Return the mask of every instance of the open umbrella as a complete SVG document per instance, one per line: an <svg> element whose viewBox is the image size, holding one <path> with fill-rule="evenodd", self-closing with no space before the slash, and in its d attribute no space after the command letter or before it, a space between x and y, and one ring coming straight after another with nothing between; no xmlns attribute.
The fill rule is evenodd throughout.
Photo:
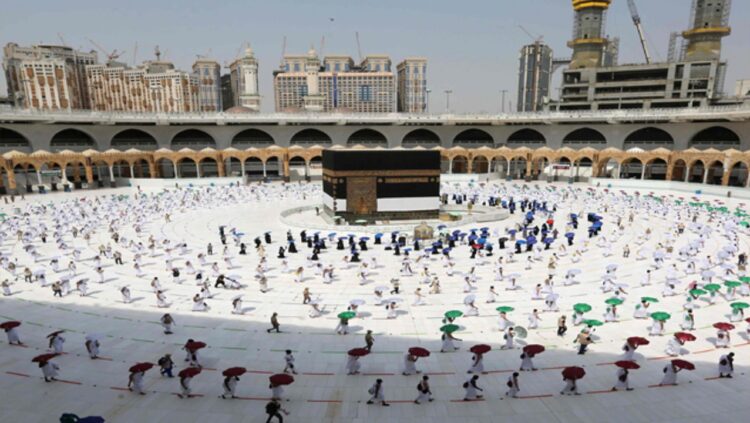
<svg viewBox="0 0 750 423"><path fill-rule="evenodd" d="M731 303L730 305L732 309L740 309L738 310L746 309L750 306L748 303L742 302L733 302L735 303Z"/></svg>
<svg viewBox="0 0 750 423"><path fill-rule="evenodd" d="M276 386L285 385L289 385L293 383L294 382L294 378L290 375L286 374L276 374L269 377L270 384Z"/></svg>
<svg viewBox="0 0 750 423"><path fill-rule="evenodd" d="M588 312L592 310L592 308L589 304L583 303L578 303L573 306L573 308L575 311L580 313L584 313Z"/></svg>
<svg viewBox="0 0 750 423"><path fill-rule="evenodd" d="M659 300L653 297L649 297L645 296L646 297L641 297L641 301L643 302L654 303L658 303L659 301Z"/></svg>
<svg viewBox="0 0 750 423"><path fill-rule="evenodd" d="M469 304L473 303L476 299L476 295L472 294L468 294L470 295L465 296L463 303L468 305Z"/></svg>
<svg viewBox="0 0 750 423"><path fill-rule="evenodd" d="M462 316L463 314L463 312L458 310L451 310L444 313L444 317L451 319L454 319Z"/></svg>
<svg viewBox="0 0 750 423"><path fill-rule="evenodd" d="M750 283L750 277L748 276L742 276L738 279L742 282L746 283Z"/></svg>
<svg viewBox="0 0 750 423"><path fill-rule="evenodd" d="M55 353L45 353L47 354L42 354L37 356L32 359L32 362L43 363L47 362L53 358L57 356L57 354Z"/></svg>
<svg viewBox="0 0 750 423"><path fill-rule="evenodd" d="M510 306L501 306L496 308L496 311L503 313L506 313L514 311L514 308Z"/></svg>
<svg viewBox="0 0 750 423"><path fill-rule="evenodd" d="M239 376L243 374L247 371L244 367L232 367L225 369L222 373L222 375L227 377L232 376Z"/></svg>
<svg viewBox="0 0 750 423"><path fill-rule="evenodd" d="M360 348L362 347L358 348L354 348L348 351L348 355L356 357L361 357L369 354L369 351L365 348Z"/></svg>
<svg viewBox="0 0 750 423"><path fill-rule="evenodd" d="M698 297L698 296L705 295L707 292L705 290L695 288L697 289L692 289L688 292L693 296Z"/></svg>
<svg viewBox="0 0 750 423"><path fill-rule="evenodd" d="M430 352L426 349L421 347L412 347L407 351L412 355L418 357L428 357L430 356Z"/></svg>
<svg viewBox="0 0 750 423"><path fill-rule="evenodd" d="M724 284L726 287L731 288L736 288L742 285L741 284L741 283L737 281L725 281Z"/></svg>
<svg viewBox="0 0 750 423"><path fill-rule="evenodd" d="M724 322L718 322L713 324L713 327L719 330L728 331L735 329L735 327L733 324Z"/></svg>
<svg viewBox="0 0 750 423"><path fill-rule="evenodd" d="M384 301L388 303L398 303L403 302L403 298L399 297L390 297L384 300Z"/></svg>
<svg viewBox="0 0 750 423"><path fill-rule="evenodd" d="M339 313L337 317L340 319L346 319L346 320L354 318L356 315L356 313L351 311L345 311L347 312L343 312Z"/></svg>
<svg viewBox="0 0 750 423"><path fill-rule="evenodd" d="M604 323L598 320L592 319L587 319L589 320L584 320L583 323L588 326L593 327L603 326Z"/></svg>
<svg viewBox="0 0 750 423"><path fill-rule="evenodd" d="M616 366L624 369L633 370L638 369L641 367L634 361L626 360L616 361L615 364Z"/></svg>
<svg viewBox="0 0 750 423"><path fill-rule="evenodd" d="M697 339L693 334L685 332L678 332L673 336L679 340L684 343L685 342L694 341Z"/></svg>
<svg viewBox="0 0 750 423"><path fill-rule="evenodd" d="M60 330L53 332L47 335L47 338L51 338L55 336L60 334L61 333L65 332L65 330Z"/></svg>
<svg viewBox="0 0 750 423"><path fill-rule="evenodd" d="M17 327L21 325L21 322L17 321L7 321L0 324L0 329L7 330Z"/></svg>
<svg viewBox="0 0 750 423"><path fill-rule="evenodd" d="M585 370L583 368L575 366L570 367L566 367L562 372L563 378L570 380L577 380L583 378L585 374Z"/></svg>
<svg viewBox="0 0 750 423"><path fill-rule="evenodd" d="M154 367L153 363L146 362L142 362L134 365L129 368L129 371L132 373L144 372Z"/></svg>
<svg viewBox="0 0 750 423"><path fill-rule="evenodd" d="M576 269L571 269L567 271L567 274L574 275L580 274L582 272L581 269L574 268Z"/></svg>
<svg viewBox="0 0 750 423"><path fill-rule="evenodd" d="M702 288L709 292L715 292L720 290L721 288L721 286L717 284L707 284Z"/></svg>
<svg viewBox="0 0 750 423"><path fill-rule="evenodd" d="M452 333L459 330L461 328L457 325L452 324L448 324L440 327L440 331L443 332L448 333Z"/></svg>
<svg viewBox="0 0 750 423"><path fill-rule="evenodd" d="M618 298L610 298L606 300L605 299L605 303L609 305L613 305L615 306L623 304L623 300L622 300Z"/></svg>
<svg viewBox="0 0 750 423"><path fill-rule="evenodd" d="M545 351L545 347L541 345L537 344L530 344L523 347L523 351L527 354L533 356L541 353Z"/></svg>
<svg viewBox="0 0 750 423"><path fill-rule="evenodd" d="M201 368L197 367L189 367L182 370L178 373L178 376L182 378L191 377L193 377L200 373L201 373Z"/></svg>
<svg viewBox="0 0 750 423"><path fill-rule="evenodd" d="M379 285L374 288L374 291L381 292L381 293L384 292L389 291L391 288L389 286L383 285Z"/></svg>
<svg viewBox="0 0 750 423"><path fill-rule="evenodd" d="M520 326L516 326L513 328L517 338L521 339L525 339L528 335L527 331L524 327Z"/></svg>
<svg viewBox="0 0 750 423"><path fill-rule="evenodd" d="M655 312L651 314L651 318L652 318L657 321L665 321L672 317L669 313L663 312Z"/></svg>
<svg viewBox="0 0 750 423"><path fill-rule="evenodd" d="M363 305L367 302L363 299L353 299L348 302L352 305L359 306Z"/></svg>
<svg viewBox="0 0 750 423"><path fill-rule="evenodd" d="M627 340L628 343L632 345L637 346L647 345L651 342L647 339L642 337L629 337Z"/></svg>
<svg viewBox="0 0 750 423"><path fill-rule="evenodd" d="M674 366L680 369L690 370L694 370L695 368L694 364L688 361L680 359L673 359L671 362Z"/></svg>
<svg viewBox="0 0 750 423"><path fill-rule="evenodd" d="M476 354L484 354L490 351L491 350L491 346L486 344L478 344L473 346L472 346L469 351Z"/></svg>
<svg viewBox="0 0 750 423"><path fill-rule="evenodd" d="M189 342L185 345L185 349L192 351L195 351L206 347L207 344L203 342L197 341L192 341L194 342Z"/></svg>

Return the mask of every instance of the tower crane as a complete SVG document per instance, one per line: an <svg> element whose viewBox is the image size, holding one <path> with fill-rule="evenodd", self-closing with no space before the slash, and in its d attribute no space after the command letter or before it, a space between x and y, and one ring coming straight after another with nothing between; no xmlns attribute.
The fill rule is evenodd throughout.
<svg viewBox="0 0 750 423"><path fill-rule="evenodd" d="M628 5L631 15L634 24L638 33L640 41L645 57L647 65L651 63L651 58L646 41L641 21L641 18L639 14L634 0L628 0Z"/></svg>
<svg viewBox="0 0 750 423"><path fill-rule="evenodd" d="M95 46L99 51L107 57L107 63L113 62L115 60L122 56L125 52L126 51L119 51L116 49L112 50L112 52L108 53L107 52L104 48L94 41L90 39L87 39L91 44Z"/></svg>
<svg viewBox="0 0 750 423"><path fill-rule="evenodd" d="M522 25L518 25L518 27L532 39L533 39L535 43L540 43L543 41L544 37L543 35L539 36L535 36L523 26Z"/></svg>

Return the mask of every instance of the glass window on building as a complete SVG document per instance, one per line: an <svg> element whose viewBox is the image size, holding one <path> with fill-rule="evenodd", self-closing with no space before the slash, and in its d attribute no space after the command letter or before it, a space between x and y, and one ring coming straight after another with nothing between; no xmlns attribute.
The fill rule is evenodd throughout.
<svg viewBox="0 0 750 423"><path fill-rule="evenodd" d="M338 72L340 71L340 63L336 63L335 66L335 71Z"/></svg>
<svg viewBox="0 0 750 423"><path fill-rule="evenodd" d="M359 100L363 102L371 102L372 100L372 87L368 85L363 85L359 87Z"/></svg>
<svg viewBox="0 0 750 423"><path fill-rule="evenodd" d="M294 72L299 72L300 70L300 68L299 63L295 63L294 66Z"/></svg>

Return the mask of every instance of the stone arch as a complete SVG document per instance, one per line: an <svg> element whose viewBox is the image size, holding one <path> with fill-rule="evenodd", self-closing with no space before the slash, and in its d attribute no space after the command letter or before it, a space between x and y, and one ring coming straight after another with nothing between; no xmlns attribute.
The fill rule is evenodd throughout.
<svg viewBox="0 0 750 423"><path fill-rule="evenodd" d="M684 159L676 159L672 166L671 178L669 179L672 181L683 181L687 182L687 165Z"/></svg>
<svg viewBox="0 0 750 423"><path fill-rule="evenodd" d="M200 177L218 177L219 175L218 161L212 157L204 157L198 162L198 166Z"/></svg>
<svg viewBox="0 0 750 423"><path fill-rule="evenodd" d="M741 140L737 133L727 128L720 126L714 126L700 131L692 137L689 143L689 147L704 148L719 148L717 149L739 147Z"/></svg>
<svg viewBox="0 0 750 423"><path fill-rule="evenodd" d="M151 168L149 162L143 158L138 158L140 159L135 159L132 165L133 167L133 178L150 178L156 176L151 174Z"/></svg>
<svg viewBox="0 0 750 423"><path fill-rule="evenodd" d="M490 169L490 162L484 155L479 155L473 158L472 165L472 173L477 174L484 174L489 173Z"/></svg>
<svg viewBox="0 0 750 423"><path fill-rule="evenodd" d="M722 162L718 160L715 160L710 163L708 167L708 171L705 178L705 183L712 185L721 185L724 172L724 166Z"/></svg>
<svg viewBox="0 0 750 423"><path fill-rule="evenodd" d="M528 164L526 158L521 156L513 156L509 161L509 165L508 176L515 179L524 179L526 175L527 171Z"/></svg>
<svg viewBox="0 0 750 423"><path fill-rule="evenodd" d="M451 165L451 173L458 174L463 174L468 173L469 160L466 156L462 155L458 155L452 158Z"/></svg>
<svg viewBox="0 0 750 423"><path fill-rule="evenodd" d="M290 145L308 146L313 145L322 145L324 146L332 144L332 138L324 132L317 129L307 128L309 129L304 129L294 134L291 138Z"/></svg>
<svg viewBox="0 0 750 423"><path fill-rule="evenodd" d="M695 183L702 183L704 178L705 169L705 165L702 160L695 160L689 164L688 169L688 182Z"/></svg>
<svg viewBox="0 0 750 423"><path fill-rule="evenodd" d="M262 159L258 157L252 156L251 157L247 157L244 161L245 172L248 177L252 177L257 178L263 176L264 168Z"/></svg>
<svg viewBox="0 0 750 423"><path fill-rule="evenodd" d="M653 127L646 127L634 131L627 136L624 142L624 147L626 150L632 148L650 149L656 147L663 147L670 148L674 146L674 138L667 131Z"/></svg>
<svg viewBox="0 0 750 423"><path fill-rule="evenodd" d="M237 133L232 139L231 146L240 149L245 149L251 147L261 148L276 144L275 141L271 135L264 131L253 128L249 128Z"/></svg>
<svg viewBox="0 0 750 423"><path fill-rule="evenodd" d="M289 158L288 162L289 170L290 180L298 180L307 179L309 175L306 161L303 156L298 155Z"/></svg>
<svg viewBox="0 0 750 423"><path fill-rule="evenodd" d="M77 129L69 128L57 132L52 138L50 144L50 149L53 151L67 150L78 151L83 151L89 149L97 149L97 144L91 135Z"/></svg>
<svg viewBox="0 0 750 423"><path fill-rule="evenodd" d="M434 131L421 128L413 130L405 135L402 140L402 146L407 147L417 147L415 146L430 147L439 146L441 143L441 139Z"/></svg>
<svg viewBox="0 0 750 423"><path fill-rule="evenodd" d="M668 172L668 164L666 160L662 158L654 158L645 163L644 179L649 180L666 180Z"/></svg>
<svg viewBox="0 0 750 423"><path fill-rule="evenodd" d="M630 157L623 160L620 165L620 174L617 176L621 179L641 179L643 172L644 163L638 158L634 157Z"/></svg>
<svg viewBox="0 0 750 423"><path fill-rule="evenodd" d="M382 133L372 129L366 128L365 129L361 129L353 133L348 137L347 141L347 145L355 145L359 144L367 146L380 146L387 147L388 143L387 138Z"/></svg>
<svg viewBox="0 0 750 423"><path fill-rule="evenodd" d="M605 144L607 143L606 137L600 132L592 128L584 127L585 128L580 128L569 133L563 138L562 145L582 145Z"/></svg>
<svg viewBox="0 0 750 423"><path fill-rule="evenodd" d="M504 178L507 176L509 167L508 166L508 161L506 157L502 156L494 156L491 162L491 172L497 173L500 177Z"/></svg>
<svg viewBox="0 0 750 423"><path fill-rule="evenodd" d="M113 136L110 143L111 147L123 151L130 149L136 149L144 151L152 151L158 149L158 144L155 138L150 134L142 130L130 128L119 132Z"/></svg>
<svg viewBox="0 0 750 423"><path fill-rule="evenodd" d="M546 139L542 133L536 130L529 128L525 128L514 132L508 137L507 142L508 145L530 145L539 144L543 145L546 144Z"/></svg>
<svg viewBox="0 0 750 423"><path fill-rule="evenodd" d="M169 179L176 178L175 170L176 168L173 160L165 157L156 160L155 165L158 177L163 178Z"/></svg>
<svg viewBox="0 0 750 423"><path fill-rule="evenodd" d="M728 183L729 186L742 187L746 187L748 184L749 177L748 179L750 169L747 163L743 161L738 161L732 165L729 172Z"/></svg>
<svg viewBox="0 0 750 423"><path fill-rule="evenodd" d="M176 163L177 167L177 178L196 178L198 175L198 164L194 158L188 157L180 157Z"/></svg>
<svg viewBox="0 0 750 423"><path fill-rule="evenodd" d="M265 172L266 172L264 176L283 176L283 170L281 160L277 156L273 156L267 158L264 162L265 168Z"/></svg>
<svg viewBox="0 0 750 423"><path fill-rule="evenodd" d="M27 138L19 132L9 129L0 127L0 150L17 150L26 152L30 152L32 149L31 145Z"/></svg>
<svg viewBox="0 0 750 423"><path fill-rule="evenodd" d="M175 151L185 148L189 148L198 151L208 147L216 148L216 143L213 137L204 131L196 129L186 129L176 134L172 139L170 144L171 148Z"/></svg>
<svg viewBox="0 0 750 423"><path fill-rule="evenodd" d="M452 145L454 146L473 147L478 147L485 146L492 147L494 144L494 138L487 132L483 130L475 128L468 129L461 132L454 137Z"/></svg>

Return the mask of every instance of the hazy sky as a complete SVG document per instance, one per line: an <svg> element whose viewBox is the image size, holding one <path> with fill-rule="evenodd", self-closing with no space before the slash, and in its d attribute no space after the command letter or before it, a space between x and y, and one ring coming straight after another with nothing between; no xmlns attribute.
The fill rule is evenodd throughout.
<svg viewBox="0 0 750 423"><path fill-rule="evenodd" d="M210 55L224 65L234 58L243 42L250 42L260 62L260 81L264 112L273 110L272 71L279 66L283 35L287 36L287 53L305 53L313 43L317 49L325 35L325 53L346 54L358 59L355 31L359 32L363 54L389 54L395 64L407 55L419 55L428 57L428 85L433 92L430 99L431 111L444 111L446 89L452 90L452 109L459 112L500 111L500 90L507 89L515 107L519 48L532 40L517 25L522 25L534 34L542 35L560 58L571 54L565 43L571 38L573 13L570 0L243 0L198 1L194 0L3 0L0 15L0 43L16 42L22 45L37 43L60 43L58 33L73 47L93 48L88 37L107 49L126 50L123 58L132 65L134 46L137 41L137 62L152 58L154 46L158 44L167 57L182 69L188 70L198 54ZM670 32L687 29L691 0L637 0L653 56L665 60ZM750 40L750 0L734 0L731 22L733 34L724 40L723 56L731 62L724 90L734 93L735 80L750 78L750 57L747 53ZM615 0L608 14L607 34L621 37L620 63L643 62L643 57L625 0ZM0 93L6 91L4 78L0 78Z"/></svg>

